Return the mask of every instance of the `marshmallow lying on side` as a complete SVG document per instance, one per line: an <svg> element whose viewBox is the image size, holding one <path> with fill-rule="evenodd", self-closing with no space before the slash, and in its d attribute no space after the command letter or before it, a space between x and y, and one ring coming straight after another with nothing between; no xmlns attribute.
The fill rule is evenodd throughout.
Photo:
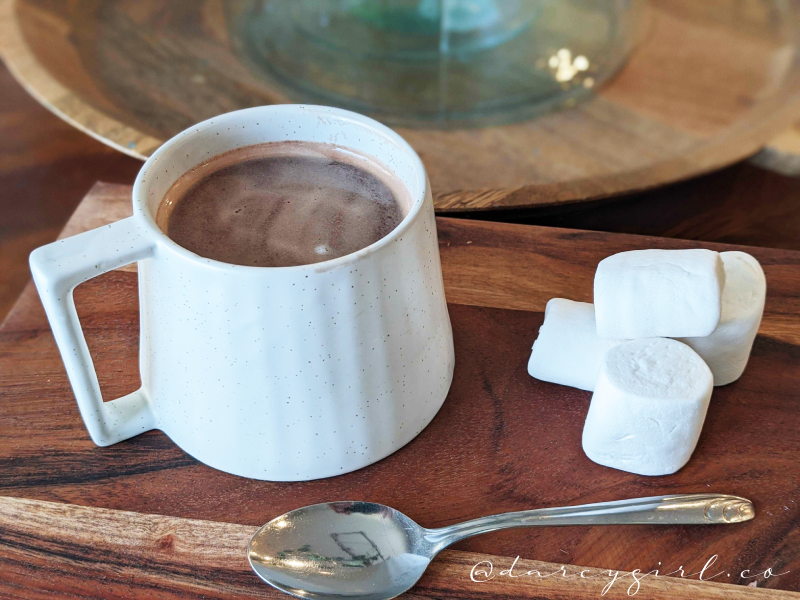
<svg viewBox="0 0 800 600"><path fill-rule="evenodd" d="M533 346L528 366L528 373L537 379L590 391L594 388L605 352L623 340L604 339L597 336L594 308L592 304L558 298L554 298L547 302L543 324L539 330L539 334Z"/></svg>
<svg viewBox="0 0 800 600"><path fill-rule="evenodd" d="M584 451L591 460L602 465L642 475L656 476L674 473L687 463L698 441L713 389L713 377L707 365L693 350L681 342L664 338L651 338L624 342L613 347L605 355L584 426L582 442Z"/></svg>
<svg viewBox="0 0 800 600"><path fill-rule="evenodd" d="M766 294L766 280L760 265L756 259L748 254L736 251L720 253L724 264L726 281L722 299L722 310L720 322L715 331L707 337L686 337L678 339L697 352L710 368L714 377L714 386L726 385L738 379L742 374L748 361L752 346L762 318Z"/></svg>
<svg viewBox="0 0 800 600"><path fill-rule="evenodd" d="M636 250L613 255L599 262L594 281L594 302L598 336L605 338L628 339L652 337L697 337L710 335L716 328L720 320L722 295L725 282L724 266L718 252L701 249L687 250Z"/></svg>

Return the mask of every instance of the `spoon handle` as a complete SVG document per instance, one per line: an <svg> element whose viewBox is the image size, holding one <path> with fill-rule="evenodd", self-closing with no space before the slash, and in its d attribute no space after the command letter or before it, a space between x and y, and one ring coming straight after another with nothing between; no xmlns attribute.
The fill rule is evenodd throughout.
<svg viewBox="0 0 800 600"><path fill-rule="evenodd" d="M437 552L447 546L468 537L501 529L532 526L659 524L726 524L747 521L755 517L754 507L749 500L735 496L719 494L688 494L650 497L555 508L546 508L488 516L443 528L426 530L425 538L435 546Z"/></svg>

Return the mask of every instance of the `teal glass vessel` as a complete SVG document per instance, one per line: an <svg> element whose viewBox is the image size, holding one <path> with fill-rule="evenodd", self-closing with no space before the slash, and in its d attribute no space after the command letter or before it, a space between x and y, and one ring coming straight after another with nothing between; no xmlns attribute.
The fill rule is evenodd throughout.
<svg viewBox="0 0 800 600"><path fill-rule="evenodd" d="M229 4L229 23L241 52L254 69L278 84L294 101L330 104L369 114L396 125L455 126L521 120L586 97L620 68L635 44L642 0L262 0Z"/></svg>

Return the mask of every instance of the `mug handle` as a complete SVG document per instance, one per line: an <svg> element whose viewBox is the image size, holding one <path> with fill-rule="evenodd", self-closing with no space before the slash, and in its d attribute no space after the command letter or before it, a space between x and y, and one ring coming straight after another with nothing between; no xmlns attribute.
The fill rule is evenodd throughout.
<svg viewBox="0 0 800 600"><path fill-rule="evenodd" d="M96 373L74 305L73 290L79 284L107 272L152 256L155 250L155 243L132 216L105 226L43 246L33 251L29 261L34 281L49 321L83 420L93 442L99 446L108 446L155 428L156 419L144 388L109 402L103 401Z"/></svg>

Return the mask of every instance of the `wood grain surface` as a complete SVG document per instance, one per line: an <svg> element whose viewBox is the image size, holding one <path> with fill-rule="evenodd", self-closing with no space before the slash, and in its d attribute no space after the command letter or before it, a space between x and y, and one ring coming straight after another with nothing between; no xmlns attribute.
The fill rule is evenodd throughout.
<svg viewBox="0 0 800 600"><path fill-rule="evenodd" d="M726 0L701 4L691 0L653 0L647 10L641 42L624 69L589 102L533 120L487 127L403 128L398 130L417 149L429 169L438 210L453 211L560 204L642 190L703 173L749 156L796 119L800 109L800 69L795 62L795 15L777 11L782 4L766 0ZM148 156L162 141L198 121L237 108L303 99L249 69L236 53L236 42L230 36L225 14L249 3L214 0L173 2L166 5L155 0L124 2L118 0L55 2L47 0L1 0L0 37L4 58L18 79L46 106L78 127L122 151L138 156Z"/></svg>
<svg viewBox="0 0 800 600"><path fill-rule="evenodd" d="M11 597L136 598L177 599L191 597L222 599L245 598L284 598L288 597L260 582L247 563L246 546L257 527L84 507L30 500L0 497L0 595ZM437 557L419 583L403 598L431 598L484 597L558 599L603 597L614 599L635 597L645 600L724 600L734 595L743 600L800 598L800 594L741 586L736 588L713 581L698 581L699 575L687 579L637 575L639 582L629 573L564 565L531 560L510 560L506 557L447 550ZM707 570L705 580L717 573ZM510 569L508 576L499 574Z"/></svg>
<svg viewBox="0 0 800 600"><path fill-rule="evenodd" d="M767 308L747 371L738 382L715 390L701 440L690 463L674 476L648 478L604 468L589 461L580 449L580 437L590 393L533 380L524 368L547 300L555 295L589 301L594 268L601 258L618 251L644 247L733 249L737 246L439 218L438 227L446 289L455 336L457 364L453 387L440 413L416 440L387 459L359 471L327 480L288 484L251 481L212 470L183 453L163 434L155 431L105 449L93 446L83 427L35 289L28 287L0 330L0 495L256 526L294 507L347 497L392 505L424 525L433 527L496 512L671 493L714 492L738 494L754 500L758 518L742 525L719 527L579 527L501 531L462 542L458 550L624 570L683 569L696 573L713 554L732 583L745 584L741 571L789 573L759 581L759 587L800 590L800 531L798 521L800 402L800 252L744 247L762 262L768 281ZM138 388L138 308L135 276L128 272L112 272L78 287L74 296L105 397L116 397ZM98 186L68 225L72 232L129 214L129 186Z"/></svg>
<svg viewBox="0 0 800 600"><path fill-rule="evenodd" d="M0 320L4 317L31 277L27 262L29 253L36 247L54 240L81 199L97 180L130 183L141 166L139 161L123 155L97 142L52 115L34 101L14 80L6 69L0 64Z"/></svg>

